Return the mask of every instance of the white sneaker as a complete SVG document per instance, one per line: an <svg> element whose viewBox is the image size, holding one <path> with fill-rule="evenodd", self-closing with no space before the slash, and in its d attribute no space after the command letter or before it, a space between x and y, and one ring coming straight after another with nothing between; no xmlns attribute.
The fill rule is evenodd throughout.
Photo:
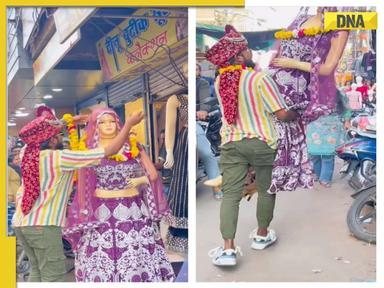
<svg viewBox="0 0 384 288"><path fill-rule="evenodd" d="M262 250L276 242L277 238L276 233L273 229L268 230L268 232L267 236L261 236L257 235L257 229L256 229L251 232L250 237L252 240L251 248L257 250Z"/></svg>
<svg viewBox="0 0 384 288"><path fill-rule="evenodd" d="M240 247L237 246L236 249L228 249L224 250L223 247L218 247L213 249L208 252L208 256L212 258L212 262L214 265L221 266L235 266L237 263L237 254L243 255L241 251Z"/></svg>

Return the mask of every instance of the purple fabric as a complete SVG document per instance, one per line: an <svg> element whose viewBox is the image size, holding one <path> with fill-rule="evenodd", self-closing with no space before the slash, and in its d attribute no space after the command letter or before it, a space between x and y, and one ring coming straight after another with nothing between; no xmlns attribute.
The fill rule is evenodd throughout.
<svg viewBox="0 0 384 288"><path fill-rule="evenodd" d="M88 225L78 232L79 240L76 247L75 274L77 282L154 282L173 281L175 277L172 267L168 260L160 234L158 224L151 220L148 209L141 196L125 198L99 199L93 202L95 217L98 221L99 225Z"/></svg>
<svg viewBox="0 0 384 288"><path fill-rule="evenodd" d="M275 126L279 136L277 154L272 175L272 181L269 193L275 193L281 191L292 191L299 187L306 188L311 188L313 185L312 172L312 165L308 158L305 136L305 126L308 121L312 121L318 118L319 116L328 114L335 105L336 89L334 77L334 72L327 76L319 76L319 69L321 64L324 63L329 51L332 38L337 36L337 32L331 32L317 35L313 37L304 37L296 39L286 40L279 41L280 46L276 57L287 57L306 62L312 63L312 68L311 73L293 69L280 68L270 67L268 71L275 81L288 106L298 112L300 116L297 120L288 122L283 122L274 117ZM288 30L300 29L302 24L310 17L305 9L301 9L305 13L300 13L288 28Z"/></svg>

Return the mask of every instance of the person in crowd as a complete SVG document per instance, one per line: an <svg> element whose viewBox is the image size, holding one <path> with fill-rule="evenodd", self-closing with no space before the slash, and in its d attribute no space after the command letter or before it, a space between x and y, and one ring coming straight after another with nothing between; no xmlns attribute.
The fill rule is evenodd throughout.
<svg viewBox="0 0 384 288"><path fill-rule="evenodd" d="M202 161L204 167L207 174L208 180L216 178L220 176L220 172L217 160L212 150L211 145L200 123L198 121L196 124L197 147L198 159ZM211 104L205 103L210 97L210 87L209 82L201 78L201 67L197 62L196 67L196 95L197 109L196 116L197 120L206 121L211 108ZM215 199L222 200L223 194L220 187L213 187L213 194Z"/></svg>
<svg viewBox="0 0 384 288"><path fill-rule="evenodd" d="M319 181L320 185L326 188L331 188L332 183L335 159L335 150L344 140L345 133L344 130L345 124L350 120L351 112L344 104L342 93L337 93L337 104L332 114L321 116L316 120L312 122L307 126L306 135L308 150L314 169L314 175L315 181Z"/></svg>

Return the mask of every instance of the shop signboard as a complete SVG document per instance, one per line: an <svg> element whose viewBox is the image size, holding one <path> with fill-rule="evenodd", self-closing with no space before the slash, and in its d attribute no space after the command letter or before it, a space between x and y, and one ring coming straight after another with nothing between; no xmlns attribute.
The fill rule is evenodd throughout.
<svg viewBox="0 0 384 288"><path fill-rule="evenodd" d="M97 42L97 49L99 59L103 72L105 82L118 80L124 77L135 76L145 73L154 68L169 62L168 50L174 59L182 55L187 53L188 44L187 39L188 28L187 26L188 20L186 16L176 17L175 12L162 9L139 9L119 25L117 26L104 37Z"/></svg>
<svg viewBox="0 0 384 288"><path fill-rule="evenodd" d="M59 36L60 43L63 43L70 36L88 20L95 12L97 8L85 7L79 7L73 8L63 7L57 9L53 15L57 32L58 32Z"/></svg>

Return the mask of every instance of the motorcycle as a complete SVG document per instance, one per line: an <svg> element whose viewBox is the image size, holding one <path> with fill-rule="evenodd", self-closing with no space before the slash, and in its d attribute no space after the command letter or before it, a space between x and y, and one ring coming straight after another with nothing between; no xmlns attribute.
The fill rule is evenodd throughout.
<svg viewBox="0 0 384 288"><path fill-rule="evenodd" d="M340 171L351 176L349 180L349 185L357 191L350 196L355 199L350 208L347 215L347 222L350 232L358 239L371 243L376 243L376 136L374 128L362 130L352 127L348 132L351 139L336 149L337 155L342 159L346 160L347 164Z"/></svg>
<svg viewBox="0 0 384 288"><path fill-rule="evenodd" d="M350 232L357 238L361 240L365 241L369 243L376 243L376 185L372 185L353 194L352 197L356 199L351 206L348 212L347 217L347 222Z"/></svg>
<svg viewBox="0 0 384 288"><path fill-rule="evenodd" d="M376 135L374 131L368 132L362 131L359 129L351 128L348 132L350 139L348 141L336 148L336 155L340 158L346 161L344 165L339 172L345 175L342 177L349 176L349 180L348 182L351 187L357 191L370 187L374 183L376 183Z"/></svg>

